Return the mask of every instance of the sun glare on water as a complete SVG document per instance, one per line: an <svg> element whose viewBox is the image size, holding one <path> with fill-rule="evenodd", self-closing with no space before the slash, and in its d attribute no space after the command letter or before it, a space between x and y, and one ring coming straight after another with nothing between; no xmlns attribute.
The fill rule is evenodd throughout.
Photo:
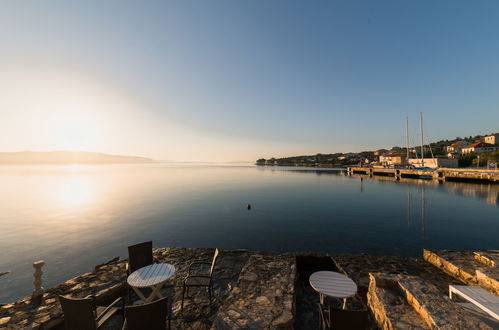
<svg viewBox="0 0 499 330"><path fill-rule="evenodd" d="M59 207L72 208L83 206L88 204L95 200L97 191L96 187L94 184L84 177L77 176L75 177L66 177L57 182L54 188L54 200Z"/></svg>

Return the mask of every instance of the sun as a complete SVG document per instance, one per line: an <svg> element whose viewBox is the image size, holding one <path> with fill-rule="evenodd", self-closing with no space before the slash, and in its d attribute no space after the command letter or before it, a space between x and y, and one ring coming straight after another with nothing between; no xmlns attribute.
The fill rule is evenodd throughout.
<svg viewBox="0 0 499 330"><path fill-rule="evenodd" d="M135 117L133 102L123 92L116 89L108 83L90 77L80 73L47 70L49 71L16 71L10 72L5 80L10 82L4 84L0 81L0 86L5 93L0 100L0 108L3 112L0 124L3 133L12 136L23 149L36 151L57 150L92 151L108 152L114 148L117 143L122 143L118 133L126 123L130 124L129 116Z"/></svg>

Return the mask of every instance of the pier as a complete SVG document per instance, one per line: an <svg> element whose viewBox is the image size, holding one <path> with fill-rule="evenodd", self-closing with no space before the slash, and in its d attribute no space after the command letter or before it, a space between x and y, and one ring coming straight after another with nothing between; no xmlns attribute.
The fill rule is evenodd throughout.
<svg viewBox="0 0 499 330"><path fill-rule="evenodd" d="M449 179L456 181L478 181L499 182L499 170L470 169L458 168L418 169L387 168L367 167L348 167L347 169L348 175L366 175L370 177L377 176L388 176L393 177L398 180L402 178L429 179L436 180L440 182L444 182Z"/></svg>

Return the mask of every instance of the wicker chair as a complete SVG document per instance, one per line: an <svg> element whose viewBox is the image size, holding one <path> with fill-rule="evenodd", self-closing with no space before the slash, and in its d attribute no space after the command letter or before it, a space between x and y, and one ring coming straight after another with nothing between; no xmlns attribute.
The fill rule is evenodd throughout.
<svg viewBox="0 0 499 330"><path fill-rule="evenodd" d="M124 303L121 308L115 307L115 305L123 301L121 297L117 299L110 305L106 307L95 306L93 297L79 298L74 298L59 296L59 300L64 314L65 329L78 330L94 330L98 329L114 314L119 311L123 312Z"/></svg>
<svg viewBox="0 0 499 330"><path fill-rule="evenodd" d="M334 308L330 305L328 311L324 311L322 305L318 304L319 311L320 315L320 323L319 328L322 329L345 330L363 330L367 329L368 323L368 310L347 310Z"/></svg>
<svg viewBox="0 0 499 330"><path fill-rule="evenodd" d="M208 292L209 298L210 307L211 309L213 290L213 272L218 258L219 252L218 248L214 251L214 255L211 262L193 262L189 265L188 274L183 283L182 297L181 306L181 311L183 311L184 302L184 298L186 291L188 296L188 291L190 287L206 287ZM208 274L191 274L194 266L203 265L211 265L210 269Z"/></svg>
<svg viewBox="0 0 499 330"><path fill-rule="evenodd" d="M165 330L167 325L170 330L170 321L171 317L169 315L167 298L163 298L153 302L135 306L127 306L125 309L125 322L122 329L135 330Z"/></svg>

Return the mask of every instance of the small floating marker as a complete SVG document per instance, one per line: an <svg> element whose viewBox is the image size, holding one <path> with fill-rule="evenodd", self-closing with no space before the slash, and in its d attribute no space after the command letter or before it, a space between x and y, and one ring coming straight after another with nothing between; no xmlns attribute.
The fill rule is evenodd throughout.
<svg viewBox="0 0 499 330"><path fill-rule="evenodd" d="M246 206L247 210L251 210L251 204L247 204Z"/></svg>

